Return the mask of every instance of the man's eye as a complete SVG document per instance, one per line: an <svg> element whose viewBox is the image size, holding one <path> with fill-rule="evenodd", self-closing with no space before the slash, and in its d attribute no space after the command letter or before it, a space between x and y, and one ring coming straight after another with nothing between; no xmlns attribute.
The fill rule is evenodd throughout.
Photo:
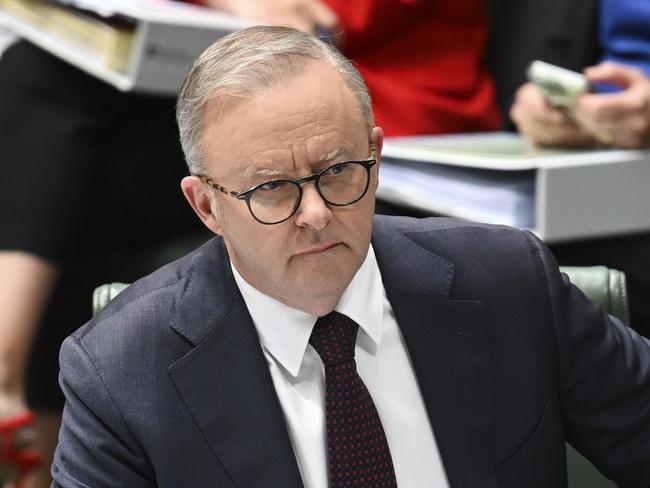
<svg viewBox="0 0 650 488"><path fill-rule="evenodd" d="M338 164L326 170L324 174L325 175L335 176L340 175L346 171L347 169L347 164Z"/></svg>
<svg viewBox="0 0 650 488"><path fill-rule="evenodd" d="M281 182L278 182L272 181L258 187L259 190L268 191L272 191L276 190L281 186Z"/></svg>

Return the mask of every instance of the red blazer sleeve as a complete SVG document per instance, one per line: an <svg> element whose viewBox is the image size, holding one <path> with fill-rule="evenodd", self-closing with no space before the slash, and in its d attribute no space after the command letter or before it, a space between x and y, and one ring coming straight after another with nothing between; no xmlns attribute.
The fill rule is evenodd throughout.
<svg viewBox="0 0 650 488"><path fill-rule="evenodd" d="M344 36L344 47L347 52L353 52L359 50L365 50L368 46L384 42L408 29L419 20L420 16L431 8L432 0L355 0L353 8L348 0L325 0L329 7L338 15Z"/></svg>

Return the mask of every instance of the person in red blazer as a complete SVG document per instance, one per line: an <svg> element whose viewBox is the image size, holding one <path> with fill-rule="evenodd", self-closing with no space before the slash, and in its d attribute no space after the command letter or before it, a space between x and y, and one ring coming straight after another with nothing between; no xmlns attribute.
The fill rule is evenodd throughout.
<svg viewBox="0 0 650 488"><path fill-rule="evenodd" d="M501 127L501 117L496 103L494 83L483 62L488 26L485 0L460 0L453 2L422 0L357 0L352 4L345 0L204 0L207 5L270 24L285 25L308 31L313 30L328 37L355 63L367 82L377 120L388 136L496 130Z"/></svg>

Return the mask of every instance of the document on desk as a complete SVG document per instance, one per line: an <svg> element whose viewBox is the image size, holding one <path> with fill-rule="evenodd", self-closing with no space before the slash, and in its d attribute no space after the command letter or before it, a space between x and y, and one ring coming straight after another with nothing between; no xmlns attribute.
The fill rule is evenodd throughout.
<svg viewBox="0 0 650 488"><path fill-rule="evenodd" d="M432 213L535 230L544 235L553 224L579 207L581 195L589 191L574 187L569 192L557 190L566 170L577 171L586 176L597 174L594 168L625 163L636 158L647 159L648 155L632 151L608 150L579 151L556 149L538 149L517 134L504 132L468 134L387 138L383 148L377 197L394 204L410 207ZM554 201L562 202L564 215L558 214ZM583 214L574 216L577 222L587 216ZM596 224L589 232L598 233Z"/></svg>
<svg viewBox="0 0 650 488"><path fill-rule="evenodd" d="M377 195L380 199L439 214L524 228L532 228L534 224L534 200L535 182L532 170L505 172L490 170L408 161L384 158L380 168L380 182Z"/></svg>
<svg viewBox="0 0 650 488"><path fill-rule="evenodd" d="M503 171L520 170L528 170L537 168L541 162L555 156L574 154L576 152L559 149L547 149L536 147L517 134L506 132L486 132L484 133L469 133L446 135L397 137L387 138L382 154L392 159L416 161L427 163L439 163L465 167L490 169Z"/></svg>
<svg viewBox="0 0 650 488"><path fill-rule="evenodd" d="M535 159L540 152L529 146L519 137L507 133L387 138L382 155L378 198L434 213L531 229L534 223L535 179Z"/></svg>

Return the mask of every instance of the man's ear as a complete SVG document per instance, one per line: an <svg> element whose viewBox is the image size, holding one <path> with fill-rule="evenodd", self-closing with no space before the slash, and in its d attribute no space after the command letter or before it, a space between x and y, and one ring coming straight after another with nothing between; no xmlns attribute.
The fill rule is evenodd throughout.
<svg viewBox="0 0 650 488"><path fill-rule="evenodd" d="M371 139L375 146L377 162L379 163L383 146L384 136L383 129L377 126L372 129L371 135Z"/></svg>
<svg viewBox="0 0 650 488"><path fill-rule="evenodd" d="M198 176L187 176L181 180L181 188L185 197L194 211L208 229L218 235L222 235L222 229L218 220L212 212L211 201L209 192L211 191Z"/></svg>
<svg viewBox="0 0 650 488"><path fill-rule="evenodd" d="M378 185L379 179L378 177L381 160L381 153L382 153L384 137L383 130L381 127L373 127L371 135L371 140L373 141L375 148L375 157L377 162L375 166L376 166L376 172L377 178L375 178L374 183L375 187L379 186Z"/></svg>

